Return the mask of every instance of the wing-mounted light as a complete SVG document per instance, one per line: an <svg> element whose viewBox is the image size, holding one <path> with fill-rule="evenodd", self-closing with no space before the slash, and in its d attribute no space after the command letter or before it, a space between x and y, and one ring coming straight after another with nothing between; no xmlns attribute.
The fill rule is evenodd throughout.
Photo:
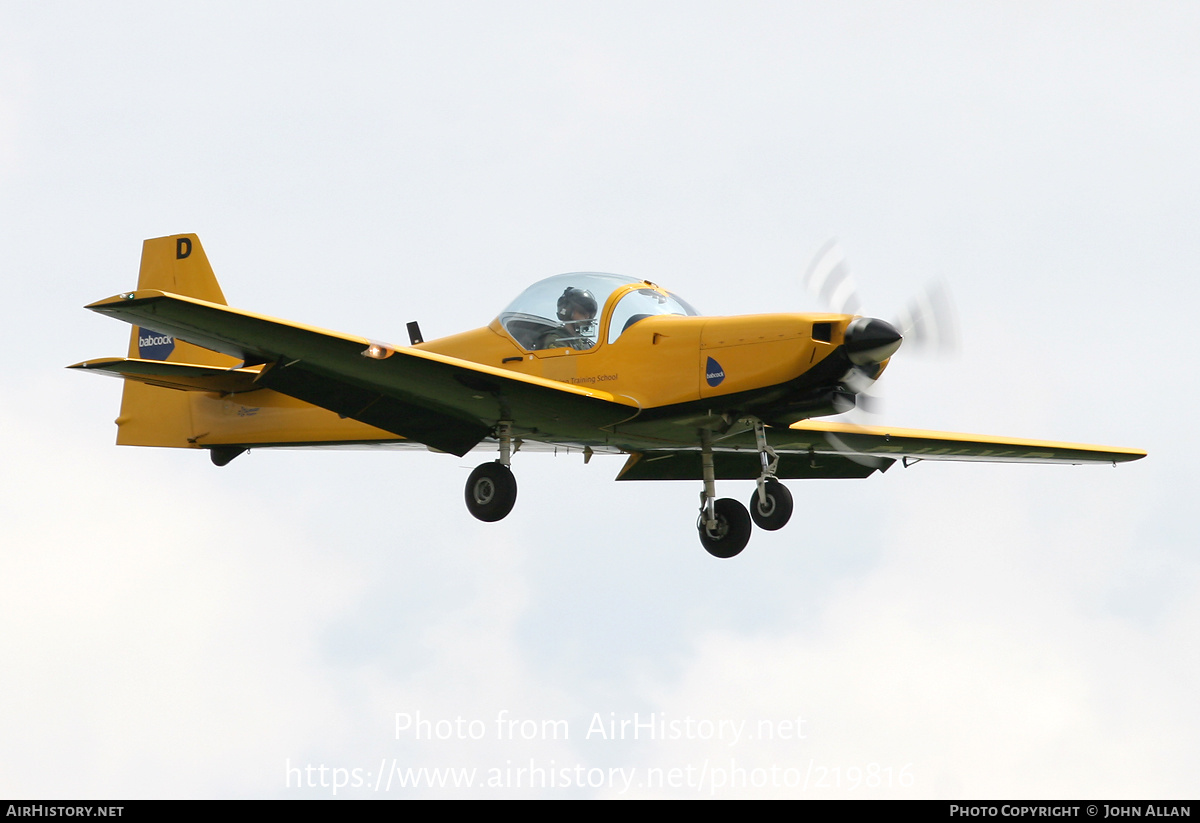
<svg viewBox="0 0 1200 823"><path fill-rule="evenodd" d="M365 357L380 360L386 359L395 353L395 349L387 344L375 341L369 341L369 346L359 354Z"/></svg>

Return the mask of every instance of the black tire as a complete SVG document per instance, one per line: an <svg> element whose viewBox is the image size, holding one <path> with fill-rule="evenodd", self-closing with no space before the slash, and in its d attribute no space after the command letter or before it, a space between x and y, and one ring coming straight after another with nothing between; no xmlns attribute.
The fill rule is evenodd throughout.
<svg viewBox="0 0 1200 823"><path fill-rule="evenodd" d="M766 501L765 505L760 504L757 488L753 494L749 506L750 515L754 523L762 529L772 531L780 529L788 523L793 512L793 498L787 487L774 478L770 478L765 482Z"/></svg>
<svg viewBox="0 0 1200 823"><path fill-rule="evenodd" d="M717 527L712 533L705 526L703 512L698 523L699 539L707 552L716 557L724 559L734 557L744 549L748 542L752 529L750 517L745 507L738 501L728 498L715 500L714 511Z"/></svg>
<svg viewBox="0 0 1200 823"><path fill-rule="evenodd" d="M517 496L517 485L515 477L509 468L498 462L493 462L480 465L474 469L467 481L465 489L465 502L470 513L476 518L485 522L499 521L509 514L513 507Z"/></svg>

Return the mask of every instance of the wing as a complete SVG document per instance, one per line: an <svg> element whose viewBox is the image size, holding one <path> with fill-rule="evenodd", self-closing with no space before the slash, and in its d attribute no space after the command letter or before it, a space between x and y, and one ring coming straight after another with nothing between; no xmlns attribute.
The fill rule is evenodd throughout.
<svg viewBox="0 0 1200 823"><path fill-rule="evenodd" d="M863 478L877 471L885 471L898 459L907 465L924 460L987 462L1079 464L1128 462L1147 456L1142 450L1071 443L874 426L868 427L838 422L805 420L786 429L768 428L768 442L781 457L776 476L785 479L808 478ZM665 450L643 451L632 455L619 475L618 480L698 479L702 478L699 450ZM717 479L756 479L761 469L753 432L742 428L714 442L714 464Z"/></svg>
<svg viewBox="0 0 1200 823"><path fill-rule="evenodd" d="M638 408L628 400L603 392L516 373L414 348L380 346L367 339L285 321L159 290L140 290L93 303L86 308L241 359L246 365L265 364L254 378L243 368L223 377L137 361L92 361L79 367L131 376L160 385L182 382L205 387L230 386L271 389L460 457L489 435L499 420L513 421L514 430L538 439L553 439L584 445L606 445L606 428L637 414ZM364 356L374 344L373 356Z"/></svg>
<svg viewBox="0 0 1200 823"><path fill-rule="evenodd" d="M1140 450L1072 443L874 426L860 426L841 422L807 420L792 425L784 436L793 443L815 445L823 440L826 448L848 456L858 455L885 459L930 460L951 460L975 462L1054 463L1069 464L1126 462L1146 457L1146 452Z"/></svg>

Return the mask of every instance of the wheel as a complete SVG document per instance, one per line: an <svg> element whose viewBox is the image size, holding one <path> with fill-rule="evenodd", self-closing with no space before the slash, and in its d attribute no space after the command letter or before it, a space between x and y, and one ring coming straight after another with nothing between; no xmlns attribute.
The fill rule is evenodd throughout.
<svg viewBox="0 0 1200 823"><path fill-rule="evenodd" d="M750 517L745 507L735 500L728 498L715 500L714 510L717 526L715 530L710 532L705 526L703 512L698 523L699 538L704 548L712 555L719 558L731 558L740 553L747 544L752 530Z"/></svg>
<svg viewBox="0 0 1200 823"><path fill-rule="evenodd" d="M793 500L790 491L780 482L774 478L770 478L765 482L766 505L760 504L757 488L752 496L749 507L750 515L756 525L765 530L779 530L788 523L793 511Z"/></svg>
<svg viewBox="0 0 1200 823"><path fill-rule="evenodd" d="M468 510L476 518L485 522L499 521L509 514L515 503L517 492L517 485L515 477L509 468L498 462L483 463L474 469L467 481L465 489L465 499Z"/></svg>

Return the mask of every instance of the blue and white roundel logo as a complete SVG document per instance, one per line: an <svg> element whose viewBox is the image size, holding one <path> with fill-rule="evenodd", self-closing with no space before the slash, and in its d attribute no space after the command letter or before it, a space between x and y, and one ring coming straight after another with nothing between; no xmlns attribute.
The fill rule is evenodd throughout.
<svg viewBox="0 0 1200 823"><path fill-rule="evenodd" d="M175 341L173 337L145 328L138 328L138 349L139 355L142 359L165 360L170 356L175 347Z"/></svg>
<svg viewBox="0 0 1200 823"><path fill-rule="evenodd" d="M710 387L716 387L724 380L725 376L723 369L717 361L711 357L708 357L705 369L705 377L707 382Z"/></svg>

